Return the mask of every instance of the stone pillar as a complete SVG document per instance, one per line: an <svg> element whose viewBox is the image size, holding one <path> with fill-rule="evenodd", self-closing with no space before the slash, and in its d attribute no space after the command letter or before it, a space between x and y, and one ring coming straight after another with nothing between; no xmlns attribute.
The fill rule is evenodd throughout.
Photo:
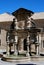
<svg viewBox="0 0 44 65"><path fill-rule="evenodd" d="M27 57L30 56L29 53L29 36L27 36L27 51L26 55Z"/></svg>
<svg viewBox="0 0 44 65"><path fill-rule="evenodd" d="M7 44L6 51L7 53L5 54L10 55L9 48L10 50L9 45L10 41L9 38L9 34L8 32L7 40Z"/></svg>
<svg viewBox="0 0 44 65"><path fill-rule="evenodd" d="M25 50L24 49L24 45L23 40L25 39L21 38L21 51Z"/></svg>
<svg viewBox="0 0 44 65"><path fill-rule="evenodd" d="M39 56L39 34L38 32L37 38L36 49L36 55Z"/></svg>
<svg viewBox="0 0 44 65"><path fill-rule="evenodd" d="M37 49L36 56L39 56L39 44L37 44Z"/></svg>
<svg viewBox="0 0 44 65"><path fill-rule="evenodd" d="M15 42L14 44L14 55L16 55L17 57L18 53L17 48L17 44Z"/></svg>
<svg viewBox="0 0 44 65"><path fill-rule="evenodd" d="M7 53L5 54L10 55L9 48L10 50L9 45L9 41L7 41L7 45L6 50Z"/></svg>
<svg viewBox="0 0 44 65"><path fill-rule="evenodd" d="M42 40L41 33L39 33L39 55L41 53L42 49Z"/></svg>
<svg viewBox="0 0 44 65"><path fill-rule="evenodd" d="M39 35L37 35L37 43L39 43Z"/></svg>
<svg viewBox="0 0 44 65"><path fill-rule="evenodd" d="M18 36L16 34L14 44L14 55L18 55L17 44L18 40Z"/></svg>
<svg viewBox="0 0 44 65"><path fill-rule="evenodd" d="M35 42L35 51L37 54L37 46Z"/></svg>

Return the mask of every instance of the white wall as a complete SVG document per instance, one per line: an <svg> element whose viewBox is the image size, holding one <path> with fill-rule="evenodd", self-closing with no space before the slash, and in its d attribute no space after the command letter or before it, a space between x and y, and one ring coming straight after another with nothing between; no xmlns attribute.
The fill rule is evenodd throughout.
<svg viewBox="0 0 44 65"><path fill-rule="evenodd" d="M5 49L6 47L6 31L2 29L1 30L0 38L1 40L1 44L0 48Z"/></svg>

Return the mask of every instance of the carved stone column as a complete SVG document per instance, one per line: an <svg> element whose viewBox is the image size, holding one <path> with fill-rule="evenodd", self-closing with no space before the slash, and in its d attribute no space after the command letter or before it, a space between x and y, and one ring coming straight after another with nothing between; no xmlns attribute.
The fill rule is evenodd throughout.
<svg viewBox="0 0 44 65"><path fill-rule="evenodd" d="M25 50L24 49L24 45L23 40L25 39L21 38L21 51Z"/></svg>
<svg viewBox="0 0 44 65"><path fill-rule="evenodd" d="M36 48L36 56L39 56L39 32L37 36Z"/></svg>
<svg viewBox="0 0 44 65"><path fill-rule="evenodd" d="M39 44L37 44L37 50L36 48L37 52L36 50L36 56L39 56Z"/></svg>
<svg viewBox="0 0 44 65"><path fill-rule="evenodd" d="M7 53L5 54L10 55L9 48L10 50L9 45L9 41L7 41L7 45L6 50Z"/></svg>
<svg viewBox="0 0 44 65"><path fill-rule="evenodd" d="M27 36L27 51L26 55L27 57L30 56L29 53L29 36Z"/></svg>
<svg viewBox="0 0 44 65"><path fill-rule="evenodd" d="M9 44L7 50L7 55L10 55L9 48L10 50L9 46Z"/></svg>
<svg viewBox="0 0 44 65"><path fill-rule="evenodd" d="M18 55L17 46L18 40L18 36L16 34L14 44L14 54L17 55Z"/></svg>

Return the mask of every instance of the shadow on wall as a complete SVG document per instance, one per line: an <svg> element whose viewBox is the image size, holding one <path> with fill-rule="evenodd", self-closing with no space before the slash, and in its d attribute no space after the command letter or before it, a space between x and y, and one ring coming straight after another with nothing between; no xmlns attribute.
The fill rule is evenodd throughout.
<svg viewBox="0 0 44 65"><path fill-rule="evenodd" d="M35 64L16 64L19 65L37 65Z"/></svg>

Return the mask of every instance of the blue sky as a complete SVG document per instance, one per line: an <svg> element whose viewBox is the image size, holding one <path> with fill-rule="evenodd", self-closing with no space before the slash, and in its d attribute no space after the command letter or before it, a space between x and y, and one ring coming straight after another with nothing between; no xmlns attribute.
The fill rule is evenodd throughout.
<svg viewBox="0 0 44 65"><path fill-rule="evenodd" d="M34 12L44 12L44 0L0 0L0 14L6 12L7 12L11 13L19 8L22 8L20 7L28 9Z"/></svg>

